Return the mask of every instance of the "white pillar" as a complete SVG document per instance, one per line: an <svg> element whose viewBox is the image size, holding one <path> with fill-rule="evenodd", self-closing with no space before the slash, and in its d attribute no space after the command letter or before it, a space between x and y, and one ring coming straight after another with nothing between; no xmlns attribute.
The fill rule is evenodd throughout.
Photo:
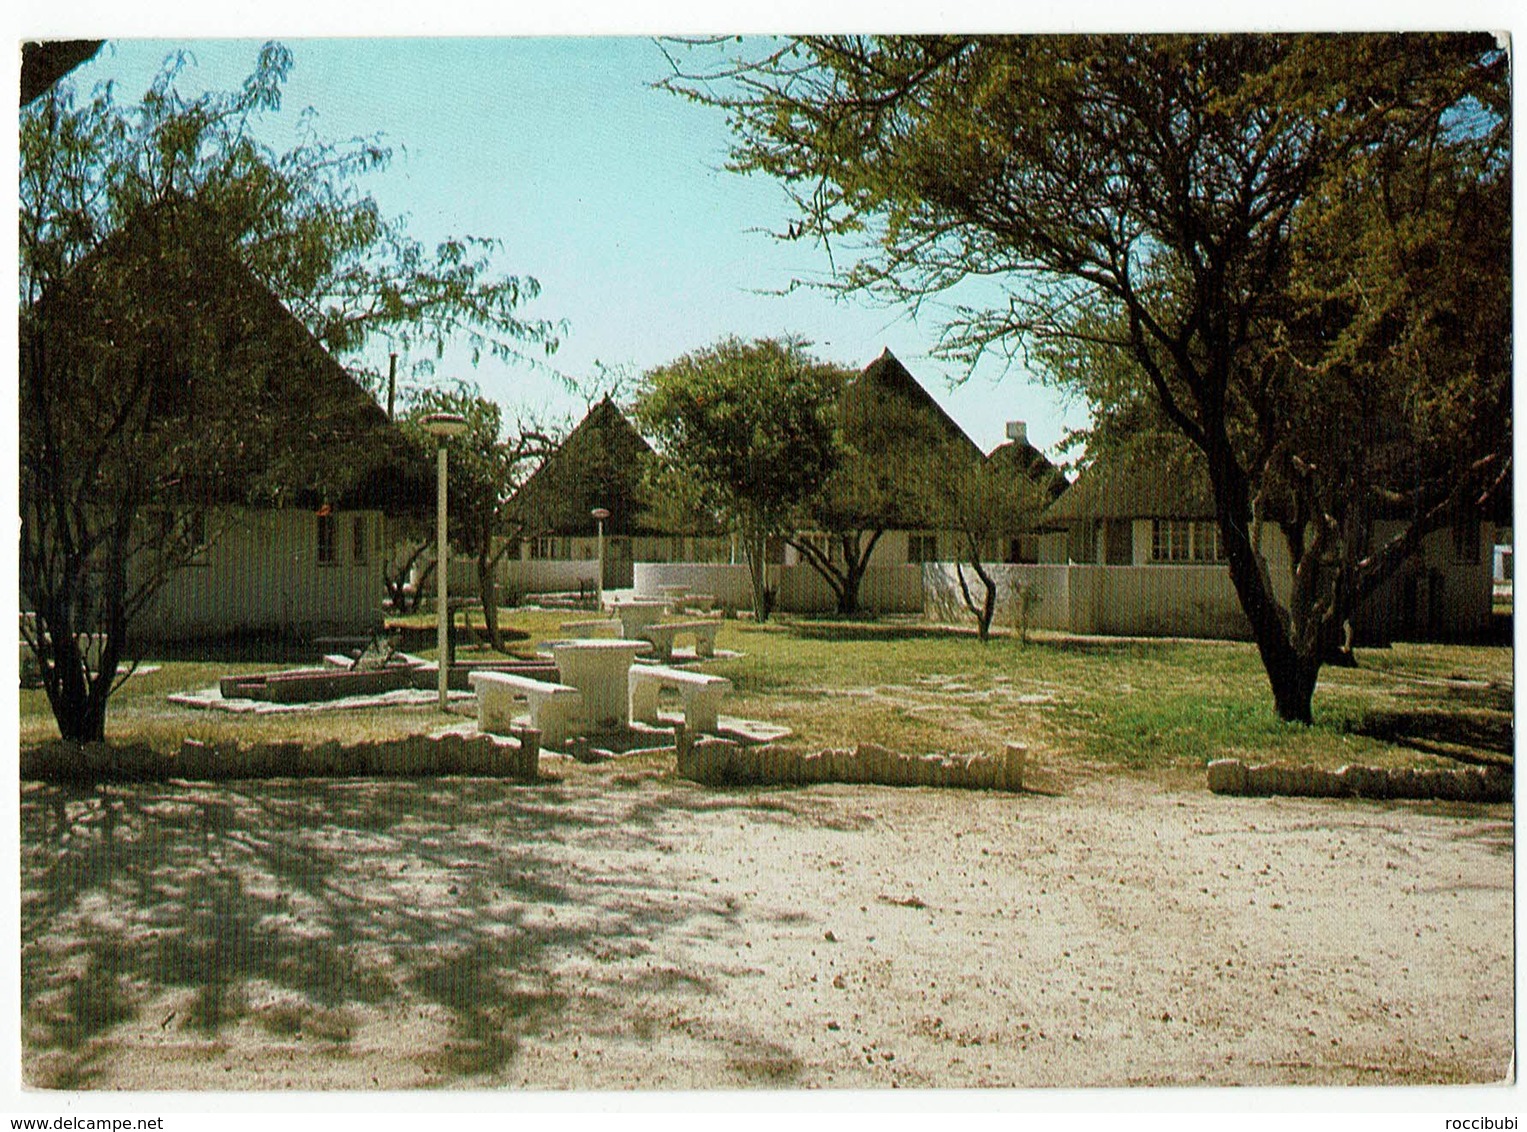
<svg viewBox="0 0 1527 1132"><path fill-rule="evenodd" d="M437 635L439 707L446 710L448 703L449 658L448 653L448 568L447 453L445 438L439 440L437 455Z"/></svg>
<svg viewBox="0 0 1527 1132"><path fill-rule="evenodd" d="M596 583L596 597L598 610L602 613L604 608L603 601L603 583L605 547L603 531L603 518L596 519L597 527L597 543L598 573Z"/></svg>

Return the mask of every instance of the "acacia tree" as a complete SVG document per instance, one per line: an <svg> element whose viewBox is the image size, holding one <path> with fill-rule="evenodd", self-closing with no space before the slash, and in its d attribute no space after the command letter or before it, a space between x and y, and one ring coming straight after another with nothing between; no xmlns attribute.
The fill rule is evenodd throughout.
<svg viewBox="0 0 1527 1132"><path fill-rule="evenodd" d="M738 535L748 561L756 619L767 620L775 596L766 581L766 540L791 534L799 523L802 507L818 493L839 460L840 450L834 409L842 372L813 358L799 340L760 339L750 343L728 338L644 374L633 412L641 428L658 442L662 464L655 493L682 498L692 514L715 520Z"/></svg>
<svg viewBox="0 0 1527 1132"><path fill-rule="evenodd" d="M668 87L727 110L737 136L733 167L774 176L790 188L802 215L784 235L827 242L871 232L876 244L830 285L912 303L979 277L1003 283L1005 302L957 308L941 348L972 363L989 350L1029 354L1109 413L1078 356L1119 358L1118 404L1142 398L1201 455L1213 492L1222 548L1283 719L1309 722L1317 672L1351 614L1443 525L1485 509L1510 484L1508 59L1489 36L1247 36L825 37L789 41L717 67L677 65ZM1263 522L1278 524L1291 551L1290 599L1281 603L1256 542ZM1378 515L1401 519L1397 533L1377 536Z"/></svg>
<svg viewBox="0 0 1527 1132"><path fill-rule="evenodd" d="M198 550L206 528L190 519L200 505L337 496L374 466L377 406L337 372L312 335L363 374L366 343L383 334L394 349L435 348L460 335L477 351L506 356L557 346L557 327L516 313L536 289L533 281L495 274L488 242L452 239L429 253L354 186L357 175L385 167L389 151L373 139L340 146L312 139L279 153L257 140L259 120L278 112L291 54L273 43L261 49L254 72L238 92L184 96L178 89L181 61L172 59L138 105L121 106L108 86L79 103L66 80L24 109L21 118L20 299L21 591L33 612L30 640L61 735L78 742L103 739L108 699L124 674L132 626L170 572ZM295 398L289 386L293 374L323 375L340 377Z"/></svg>
<svg viewBox="0 0 1527 1132"><path fill-rule="evenodd" d="M934 524L956 533L959 549L955 562L956 578L962 601L976 621L980 641L987 642L995 612L999 583L986 567L1002 541L1033 529L1041 514L1054 498L1050 483L1055 470L1046 463L1037 476L1015 464L989 459L972 459L966 449L952 443L931 451L924 465L916 470L922 506ZM975 593L966 574L967 566L980 584L979 594ZM1025 594L1019 585L1012 596L1022 609Z"/></svg>
<svg viewBox="0 0 1527 1132"><path fill-rule="evenodd" d="M964 449L950 443L937 418L921 405L853 383L853 375L842 372L837 407L841 441L840 459L820 488L804 505L801 523L828 533L828 552L807 538L793 537L788 540L833 590L840 615L859 613L859 590L874 550L886 530L938 526L945 508L921 489L927 473L937 470L946 457L965 461L980 454L971 445Z"/></svg>
<svg viewBox="0 0 1527 1132"><path fill-rule="evenodd" d="M501 407L467 384L451 388L426 388L417 391L399 425L423 454L433 455L438 441L421 426L424 417L438 412L460 415L467 421L464 435L449 442L448 469L448 537L453 545L474 561L489 643L494 650L503 651L498 624L496 570L520 530L509 515L508 504L531 461L546 458L555 448L554 438L540 428L521 420L506 428Z"/></svg>

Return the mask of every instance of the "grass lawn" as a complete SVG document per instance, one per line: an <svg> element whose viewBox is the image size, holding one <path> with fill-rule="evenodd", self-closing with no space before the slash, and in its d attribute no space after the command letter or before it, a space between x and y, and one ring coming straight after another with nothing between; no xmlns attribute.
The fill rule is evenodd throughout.
<svg viewBox="0 0 1527 1132"><path fill-rule="evenodd" d="M1280 723L1255 648L1247 643L1038 637L1026 645L1003 636L982 645L972 634L909 621L855 622L780 619L763 626L735 620L722 626L717 647L743 654L704 665L734 682L726 713L787 724L808 747L847 746L867 740L908 752L995 750L1007 739L1023 741L1054 766L1093 764L1138 770L1184 771L1221 757L1318 765L1430 766L1510 760L1512 748L1512 651L1509 647L1399 644L1389 649L1361 650L1358 669L1325 669L1317 694L1312 728ZM208 687L225 675L292 666L255 660L149 659L159 670L133 676L112 700L107 738L171 749L184 738L252 741L385 738L417 733L443 722L434 707L237 716L178 707L164 701L168 692ZM58 735L41 690L21 691L21 742L36 743ZM557 637L568 613L509 610L500 625L528 633L532 642ZM484 647L465 647L461 657L492 656ZM509 647L531 652L522 640Z"/></svg>

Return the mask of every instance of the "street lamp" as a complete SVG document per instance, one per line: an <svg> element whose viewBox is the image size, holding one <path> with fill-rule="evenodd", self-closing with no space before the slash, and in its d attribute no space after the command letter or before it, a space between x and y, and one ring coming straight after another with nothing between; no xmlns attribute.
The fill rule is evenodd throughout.
<svg viewBox="0 0 1527 1132"><path fill-rule="evenodd" d="M610 517L611 511L602 507L591 510L591 516L596 519L597 529L598 565L598 573L596 581L596 598L600 612L603 613L604 538L603 527L603 522Z"/></svg>
<svg viewBox="0 0 1527 1132"><path fill-rule="evenodd" d="M437 537L436 558L437 580L437 634L439 707L443 710L447 708L450 659L448 655L448 554L447 441L464 433L468 424L461 415L435 412L422 418L422 427L437 439Z"/></svg>

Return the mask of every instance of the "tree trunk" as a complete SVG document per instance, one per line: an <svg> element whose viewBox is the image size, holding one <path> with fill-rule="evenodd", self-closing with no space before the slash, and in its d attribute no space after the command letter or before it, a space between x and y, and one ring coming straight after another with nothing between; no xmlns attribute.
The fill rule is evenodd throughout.
<svg viewBox="0 0 1527 1132"><path fill-rule="evenodd" d="M761 536L750 535L745 538L745 556L748 563L753 593L753 606L755 623L763 623L767 621L772 611L774 595L767 586L766 572L767 568L765 539Z"/></svg>
<svg viewBox="0 0 1527 1132"><path fill-rule="evenodd" d="M828 584L834 595L836 611L841 616L857 616L861 610L859 596L863 578L874 548L884 531L878 529L871 532L868 543L862 546L863 530L838 535L843 553L844 565L841 569L811 543L793 540L788 540L810 567Z"/></svg>
<svg viewBox="0 0 1527 1132"><path fill-rule="evenodd" d="M995 608L996 584L983 568L977 556L970 563L984 586L983 598L979 606L975 602L963 571L963 562L956 561L957 578L960 586L963 600L967 608L977 620L979 640L983 643L988 641L990 628L994 615Z"/></svg>
<svg viewBox="0 0 1527 1132"><path fill-rule="evenodd" d="M427 539L418 545L394 574L384 561L383 576L388 598L395 613L400 615L416 612L419 602L419 595L416 591L411 602L405 588L414 565L431 544Z"/></svg>
<svg viewBox="0 0 1527 1132"><path fill-rule="evenodd" d="M67 625L49 626L47 630L49 640L44 678L51 707L62 739L78 743L104 741L105 706L104 697L95 696L86 671L86 657L82 655L76 638Z"/></svg>
<svg viewBox="0 0 1527 1132"><path fill-rule="evenodd" d="M498 602L496 580L496 568L508 550L509 545L506 541L495 554L490 556L478 555L478 569L479 589L483 607L486 632L490 646L496 652L505 652L498 623Z"/></svg>
<svg viewBox="0 0 1527 1132"><path fill-rule="evenodd" d="M477 559L477 568L479 587L479 594L484 616L486 636L490 647L496 652L503 652L499 630L495 573L496 559L490 559L480 553Z"/></svg>
<svg viewBox="0 0 1527 1132"><path fill-rule="evenodd" d="M1227 439L1206 449L1222 546L1241 606L1249 622L1258 651L1273 692L1276 712L1281 720L1312 724L1312 698L1321 663L1321 655L1302 657L1290 639L1289 626L1272 593L1267 571L1250 540L1251 512L1246 477L1230 453Z"/></svg>
<svg viewBox="0 0 1527 1132"><path fill-rule="evenodd" d="M38 620L41 649L34 648L43 676L44 684L61 738L76 743L103 742L108 704L119 662L126 615L121 607L121 589L108 584L107 607L103 620L97 673L91 673L89 662L92 626L77 626L68 614L59 615L60 608L80 609L85 603L76 593L54 603L47 614L39 607Z"/></svg>
<svg viewBox="0 0 1527 1132"><path fill-rule="evenodd" d="M839 595L839 612L846 615L856 615L861 611L860 594L862 582L875 546L883 533L879 528L870 533L868 544L862 546L863 532L855 532L841 536L845 564L842 589Z"/></svg>

